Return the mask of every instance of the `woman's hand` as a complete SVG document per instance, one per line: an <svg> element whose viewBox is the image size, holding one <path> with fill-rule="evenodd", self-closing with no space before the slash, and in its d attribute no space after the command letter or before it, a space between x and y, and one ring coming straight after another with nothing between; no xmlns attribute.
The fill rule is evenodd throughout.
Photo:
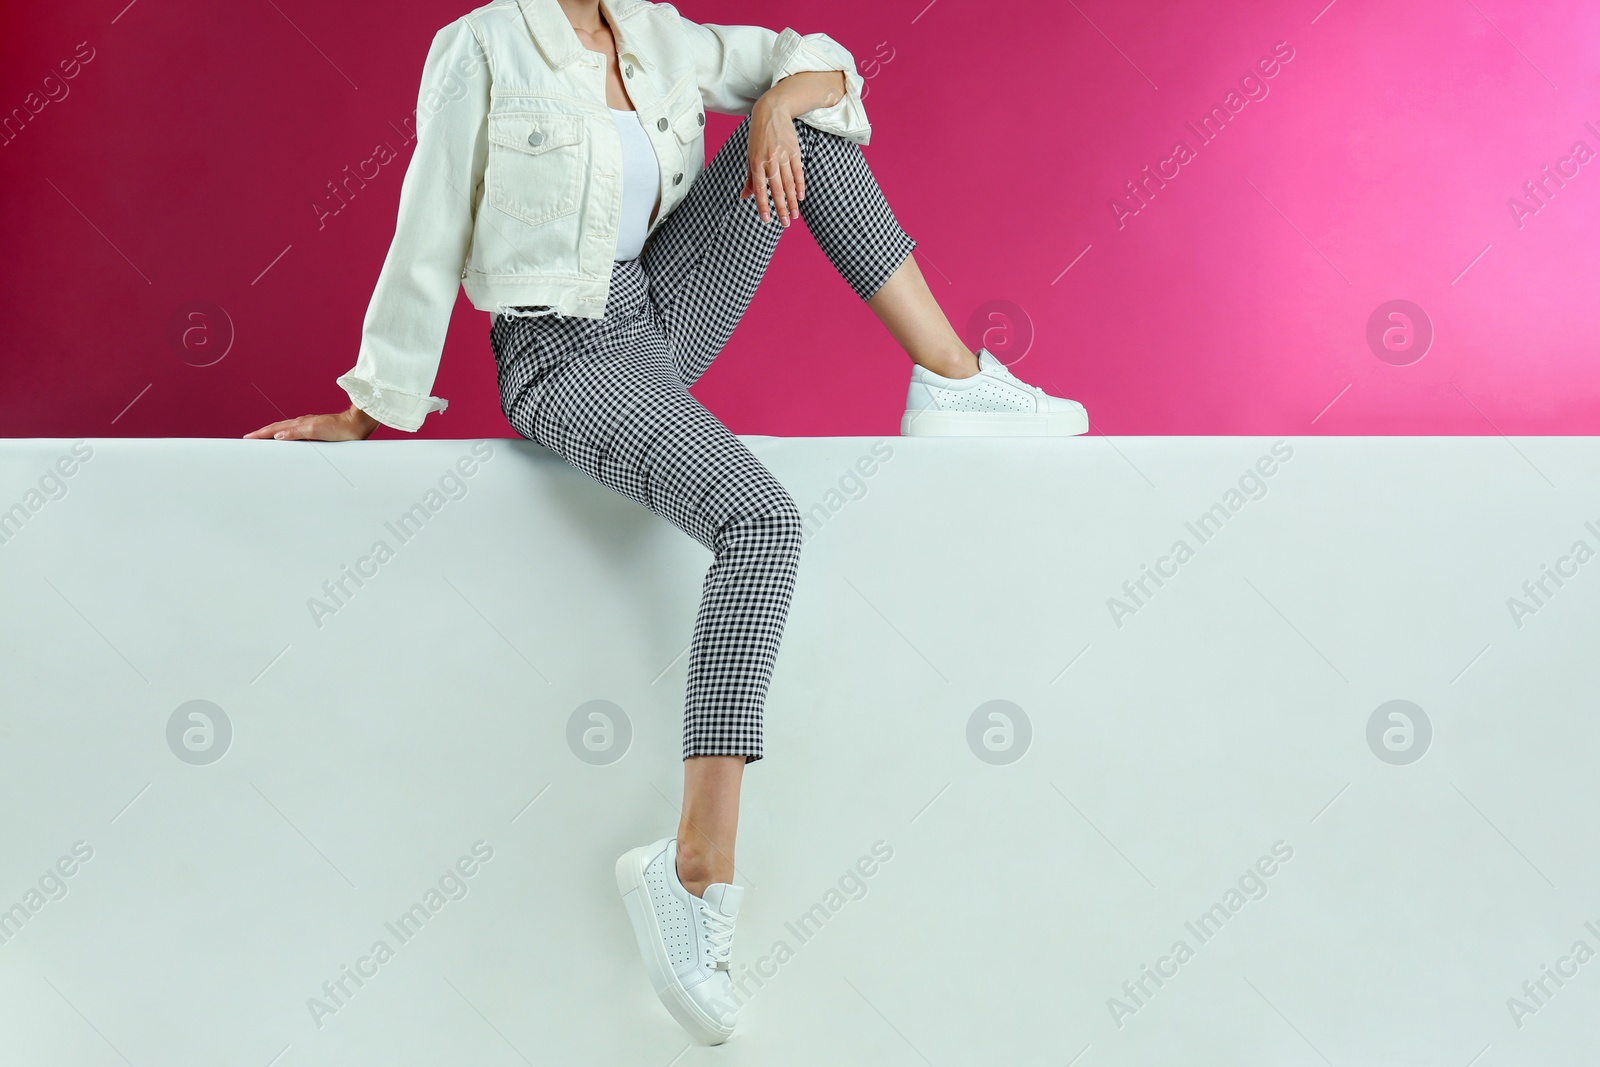
<svg viewBox="0 0 1600 1067"><path fill-rule="evenodd" d="M337 414L311 415L275 422L245 435L245 439L306 440L329 441L363 440L369 437L380 423L353 403L349 410Z"/></svg>
<svg viewBox="0 0 1600 1067"><path fill-rule="evenodd" d="M798 215L798 201L804 197L804 179L798 138L785 102L770 93L758 99L752 110L748 138L748 176L740 195L741 200L756 194L758 209L762 222L770 222L772 209L768 202L769 189L783 227L790 226L792 216Z"/></svg>
<svg viewBox="0 0 1600 1067"><path fill-rule="evenodd" d="M787 227L798 212L798 204L805 196L805 184L798 138L794 128L794 118L820 108L833 106L844 97L848 84L842 70L798 72L781 79L757 100L751 111L748 147L749 172L740 199L755 195L762 222L772 221L768 201L769 190L783 226Z"/></svg>

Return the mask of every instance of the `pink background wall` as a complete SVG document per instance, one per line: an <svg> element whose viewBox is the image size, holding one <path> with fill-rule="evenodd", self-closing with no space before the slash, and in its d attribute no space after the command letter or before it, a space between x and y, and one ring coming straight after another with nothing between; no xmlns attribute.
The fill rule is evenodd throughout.
<svg viewBox="0 0 1600 1067"><path fill-rule="evenodd" d="M1600 427L1600 265L1600 8L1578 1L1428 0L1424 2L1034 3L679 0L687 18L825 31L852 50L867 81L874 140L866 151L946 311L976 345L983 327L1026 379L1086 403L1097 434L1590 434ZM470 8L462 3L317 4L299 0L246 4L67 2L6 5L0 20L0 112L58 96L0 146L4 389L0 391L0 432L13 436L237 436L277 417L343 409L348 400L332 379L353 364L362 317L392 232L422 60L434 30ZM789 232L743 326L694 392L738 433L895 434L909 364L799 226ZM496 396L487 317L460 296L436 389L452 406L427 420L424 437L511 436ZM313 203L382 141L402 153L320 230ZM1230 102L1241 109L1210 144L1190 130L1274 49L1294 57ZM1385 348L1383 304L1409 300L1418 343ZM183 344L171 325L202 301L216 325L205 345ZM1145 204L1124 188L1148 166L1174 176ZM712 117L707 148L720 144L735 120ZM1176 141L1194 153L1172 173Z"/></svg>

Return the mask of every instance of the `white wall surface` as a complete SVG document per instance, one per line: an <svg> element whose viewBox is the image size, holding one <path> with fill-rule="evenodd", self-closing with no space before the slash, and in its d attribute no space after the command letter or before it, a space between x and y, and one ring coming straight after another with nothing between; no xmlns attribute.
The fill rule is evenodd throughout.
<svg viewBox="0 0 1600 1067"><path fill-rule="evenodd" d="M523 440L305 443L193 440L36 440L0 442L0 809L0 1064L82 1067L607 1064L1460 1065L1594 1065L1600 1050L1600 732L1595 699L1600 655L1600 443L1588 438L1089 438L1052 441L746 438L813 518L768 708L767 758L748 769L738 862L748 892L734 968L752 994L735 1038L721 1049L692 1048L650 993L611 875L616 856L675 828L686 646L709 553L673 527ZM592 700L614 704L609 752L569 745L569 723ZM393 554L338 606L321 589L381 541ZM393 953L335 999L324 991L382 941ZM417 504L438 506L405 541L388 526ZM387 925L420 902L428 920L404 941ZM1186 525L1219 503L1226 520L1204 540ZM1170 575L1131 598L1122 587L1160 564Z"/></svg>

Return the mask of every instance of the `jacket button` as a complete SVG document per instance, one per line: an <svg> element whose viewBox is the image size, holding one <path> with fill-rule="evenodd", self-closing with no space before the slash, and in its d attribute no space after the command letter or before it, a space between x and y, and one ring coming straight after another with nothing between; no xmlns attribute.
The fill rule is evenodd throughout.
<svg viewBox="0 0 1600 1067"><path fill-rule="evenodd" d="M681 184L684 175L680 172L674 176L673 183L675 185Z"/></svg>
<svg viewBox="0 0 1600 1067"><path fill-rule="evenodd" d="M665 131L668 129L669 125L668 120L664 117L659 119L657 125L658 130Z"/></svg>
<svg viewBox="0 0 1600 1067"><path fill-rule="evenodd" d="M539 146L544 141L544 135L541 131L535 130L529 134L527 141L532 146Z"/></svg>
<svg viewBox="0 0 1600 1067"><path fill-rule="evenodd" d="M706 121L704 113L697 113L697 120L699 126L704 126Z"/></svg>
<svg viewBox="0 0 1600 1067"><path fill-rule="evenodd" d="M633 75L633 68L631 64L628 64L625 68L625 76L631 78Z"/></svg>

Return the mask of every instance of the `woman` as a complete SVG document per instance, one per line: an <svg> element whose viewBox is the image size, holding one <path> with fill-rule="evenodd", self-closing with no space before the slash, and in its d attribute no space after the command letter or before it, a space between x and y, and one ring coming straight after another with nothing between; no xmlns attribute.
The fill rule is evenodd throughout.
<svg viewBox="0 0 1600 1067"><path fill-rule="evenodd" d="M915 243L898 225L859 149L870 137L852 56L824 34L690 23L671 4L624 0L494 0L438 31L424 68L415 150L402 187L396 233L366 316L357 365L338 379L353 401L347 412L278 421L245 436L281 440L364 440L380 423L411 432L447 401L429 395L458 286L493 316L490 334L504 413L517 433L551 449L594 478L673 522L713 552L690 654L683 742L684 800L677 834L624 854L615 871L653 986L674 1017L699 1041L716 1045L731 1035L738 1007L730 976L732 936L744 888L732 884L741 772L762 754L762 709L793 589L803 530L796 505L774 476L688 392L729 338L760 282L783 230L800 217L829 259L914 362L902 433L1083 433L1088 424L1081 406L1021 383L986 350L969 351L946 320L910 254ZM746 116L708 165L704 163L705 110Z"/></svg>

